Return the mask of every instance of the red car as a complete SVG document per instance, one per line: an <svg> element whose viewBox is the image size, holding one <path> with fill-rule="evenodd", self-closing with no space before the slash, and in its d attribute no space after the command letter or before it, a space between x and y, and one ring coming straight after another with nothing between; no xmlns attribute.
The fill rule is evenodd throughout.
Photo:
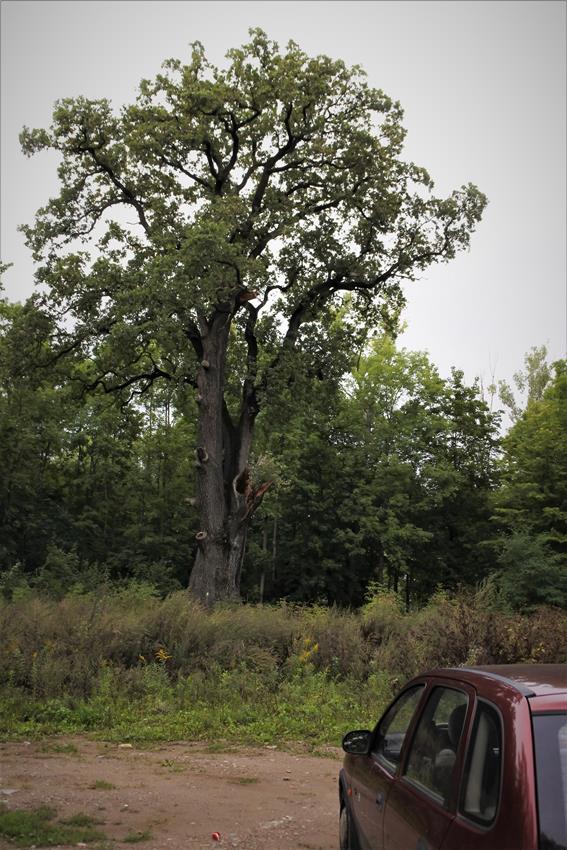
<svg viewBox="0 0 567 850"><path fill-rule="evenodd" d="M387 709L373 731L350 731L342 741L346 755L339 779L341 850L567 850L567 667L560 665L517 665L435 670L410 681Z"/></svg>

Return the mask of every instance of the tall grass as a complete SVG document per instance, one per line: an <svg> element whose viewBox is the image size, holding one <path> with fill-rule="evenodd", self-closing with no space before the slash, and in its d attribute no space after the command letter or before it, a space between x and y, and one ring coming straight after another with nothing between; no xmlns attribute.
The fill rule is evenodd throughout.
<svg viewBox="0 0 567 850"><path fill-rule="evenodd" d="M134 585L118 592L105 589L82 595L71 595L57 601L30 594L0 604L0 733L5 737L34 736L47 733L88 731L105 737L129 740L215 739L270 743L299 740L312 744L337 743L347 727L373 724L399 683L425 668L490 663L567 662L567 613L557 609L543 608L528 616L488 610L485 599L471 595L451 597L438 593L423 610L406 614L394 594L377 592L358 613L323 607L282 604L274 606L225 605L208 612L180 591L160 600L147 585Z"/></svg>

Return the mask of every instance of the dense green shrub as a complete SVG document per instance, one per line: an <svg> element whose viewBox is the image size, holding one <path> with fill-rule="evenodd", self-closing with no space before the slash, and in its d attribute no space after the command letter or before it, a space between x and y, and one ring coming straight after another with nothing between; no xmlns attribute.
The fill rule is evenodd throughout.
<svg viewBox="0 0 567 850"><path fill-rule="evenodd" d="M5 735L84 731L126 739L217 738L265 742L298 738L313 743L337 742L348 726L372 725L398 685L419 671L433 667L492 663L567 662L567 613L557 608L540 608L527 615L500 610L487 585L477 595L437 593L423 609L406 614L396 595L377 589L360 612L315 606L289 605L222 605L208 612L181 591L161 600L150 585L137 583L123 588L68 595L59 600L43 597L32 591L0 604L0 727Z"/></svg>

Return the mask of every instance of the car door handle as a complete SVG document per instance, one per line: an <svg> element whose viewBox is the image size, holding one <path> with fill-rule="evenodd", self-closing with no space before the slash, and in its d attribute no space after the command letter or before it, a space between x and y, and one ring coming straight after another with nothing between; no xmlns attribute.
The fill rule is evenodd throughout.
<svg viewBox="0 0 567 850"><path fill-rule="evenodd" d="M376 797L375 802L378 807L379 808L383 808L382 807L384 803L384 795L380 793Z"/></svg>

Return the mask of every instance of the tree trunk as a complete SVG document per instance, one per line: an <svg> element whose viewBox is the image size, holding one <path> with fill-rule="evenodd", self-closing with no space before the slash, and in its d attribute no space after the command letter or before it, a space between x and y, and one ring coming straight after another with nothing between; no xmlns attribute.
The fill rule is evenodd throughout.
<svg viewBox="0 0 567 850"><path fill-rule="evenodd" d="M272 550L272 582L275 583L276 577L276 570L277 548L277 540L278 520L276 515L273 521L273 527Z"/></svg>
<svg viewBox="0 0 567 850"><path fill-rule="evenodd" d="M406 613L409 613L410 608L411 594L411 582L412 580L411 573L409 570L406 574L405 591L405 607Z"/></svg>
<svg viewBox="0 0 567 850"><path fill-rule="evenodd" d="M241 414L237 426L233 422L224 399L225 362L231 314L218 312L211 323L208 332L203 338L203 357L197 380L199 396L198 445L196 450L197 488L197 504L201 528L197 534L198 550L189 583L189 591L203 603L209 606L220 600L239 598L240 581L248 528L252 516L259 504L268 485L263 485L255 491L250 481L248 465L255 419L257 411L252 397L243 396Z"/></svg>
<svg viewBox="0 0 567 850"><path fill-rule="evenodd" d="M268 553L268 518L264 517L262 541L262 570L260 578L259 591L259 601L261 605L264 601L266 566Z"/></svg>

